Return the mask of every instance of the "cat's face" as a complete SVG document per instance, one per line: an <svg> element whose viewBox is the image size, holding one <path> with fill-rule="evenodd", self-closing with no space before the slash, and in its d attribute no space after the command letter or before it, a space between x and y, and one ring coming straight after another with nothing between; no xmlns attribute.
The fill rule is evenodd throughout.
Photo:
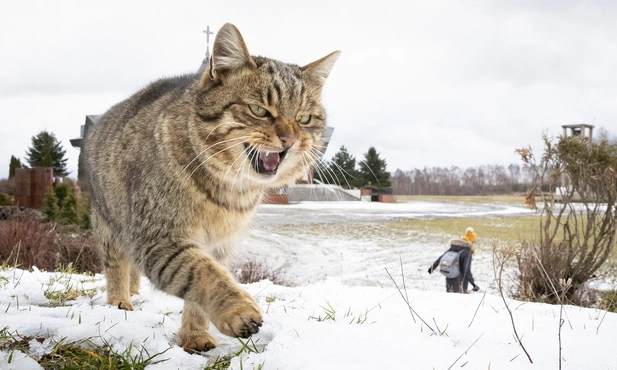
<svg viewBox="0 0 617 370"><path fill-rule="evenodd" d="M278 186L292 182L308 171L321 155L322 139L326 126L326 115L320 101L323 84L339 54L336 52L304 67L284 63L267 58L250 56L240 34L234 26L228 24L223 27L217 35L209 68L202 77L201 84L202 91L196 105L197 124L203 124L202 129L198 131L202 164L222 181L241 187L248 182L270 186Z"/></svg>

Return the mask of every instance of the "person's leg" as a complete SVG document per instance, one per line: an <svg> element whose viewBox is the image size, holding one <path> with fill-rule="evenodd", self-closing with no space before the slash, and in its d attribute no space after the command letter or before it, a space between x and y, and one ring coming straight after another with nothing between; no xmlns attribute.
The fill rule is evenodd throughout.
<svg viewBox="0 0 617 370"><path fill-rule="evenodd" d="M460 290L460 279L458 278L450 279L446 278L446 288L447 292L449 292L458 293Z"/></svg>

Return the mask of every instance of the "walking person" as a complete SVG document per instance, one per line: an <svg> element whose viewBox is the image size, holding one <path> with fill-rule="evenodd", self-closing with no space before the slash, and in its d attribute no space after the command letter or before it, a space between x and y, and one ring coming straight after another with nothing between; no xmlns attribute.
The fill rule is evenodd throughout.
<svg viewBox="0 0 617 370"><path fill-rule="evenodd" d="M479 286L475 284L471 268L472 256L476 249L477 237L472 227L467 227L465 234L462 238L455 238L450 240L450 249L443 254L428 268L429 275L439 267L439 271L446 277L446 288L447 292L461 293L469 293L468 289L469 285L473 286L473 291L479 291Z"/></svg>

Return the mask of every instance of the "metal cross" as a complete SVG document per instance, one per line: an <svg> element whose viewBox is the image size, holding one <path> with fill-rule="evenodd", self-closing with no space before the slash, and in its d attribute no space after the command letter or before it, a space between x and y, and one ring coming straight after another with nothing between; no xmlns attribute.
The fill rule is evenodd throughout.
<svg viewBox="0 0 617 370"><path fill-rule="evenodd" d="M206 30L201 31L207 35L207 45L209 49L209 36L214 33L209 30L209 24L206 29Z"/></svg>

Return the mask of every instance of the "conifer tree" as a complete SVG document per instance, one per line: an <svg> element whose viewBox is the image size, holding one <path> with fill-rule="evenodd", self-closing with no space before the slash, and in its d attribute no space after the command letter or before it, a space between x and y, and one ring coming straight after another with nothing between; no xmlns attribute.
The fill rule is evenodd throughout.
<svg viewBox="0 0 617 370"><path fill-rule="evenodd" d="M26 159L30 166L31 167L53 167L54 175L59 176L64 176L68 175L66 167L66 163L68 159L64 158L66 152L56 138L54 134L46 131L43 131L32 138L32 146L26 151Z"/></svg>
<svg viewBox="0 0 617 370"><path fill-rule="evenodd" d="M356 169L356 158L350 154L344 146L341 146L340 150L332 158L332 159L326 167L316 171L316 177L323 183L339 185L346 188L353 188L359 186L361 182L361 176Z"/></svg>
<svg viewBox="0 0 617 370"><path fill-rule="evenodd" d="M73 185L70 183L64 182L58 184L50 189L47 193L44 200L45 204L44 213L48 221L55 221L61 224L71 224L80 225L86 228L90 226L89 214L89 210L81 206ZM84 220L86 211L88 214L88 220Z"/></svg>
<svg viewBox="0 0 617 370"><path fill-rule="evenodd" d="M386 169L387 165L385 160L380 158L379 154L374 147L370 147L365 156L364 161L359 162L359 171L362 177L362 181L361 186L371 185L380 189L392 186L391 185L390 174Z"/></svg>
<svg viewBox="0 0 617 370"><path fill-rule="evenodd" d="M23 167L21 163L20 159L13 156L11 156L9 168L9 178L11 178L15 176L15 170Z"/></svg>
<svg viewBox="0 0 617 370"><path fill-rule="evenodd" d="M71 189L68 193L63 202L62 207L60 210L59 219L60 223L65 224L79 224L78 205L78 200L74 190Z"/></svg>
<svg viewBox="0 0 617 370"><path fill-rule="evenodd" d="M52 221L56 220L60 212L60 209L58 205L58 199L55 192L54 187L50 187L44 199L45 206L43 211L47 220Z"/></svg>

